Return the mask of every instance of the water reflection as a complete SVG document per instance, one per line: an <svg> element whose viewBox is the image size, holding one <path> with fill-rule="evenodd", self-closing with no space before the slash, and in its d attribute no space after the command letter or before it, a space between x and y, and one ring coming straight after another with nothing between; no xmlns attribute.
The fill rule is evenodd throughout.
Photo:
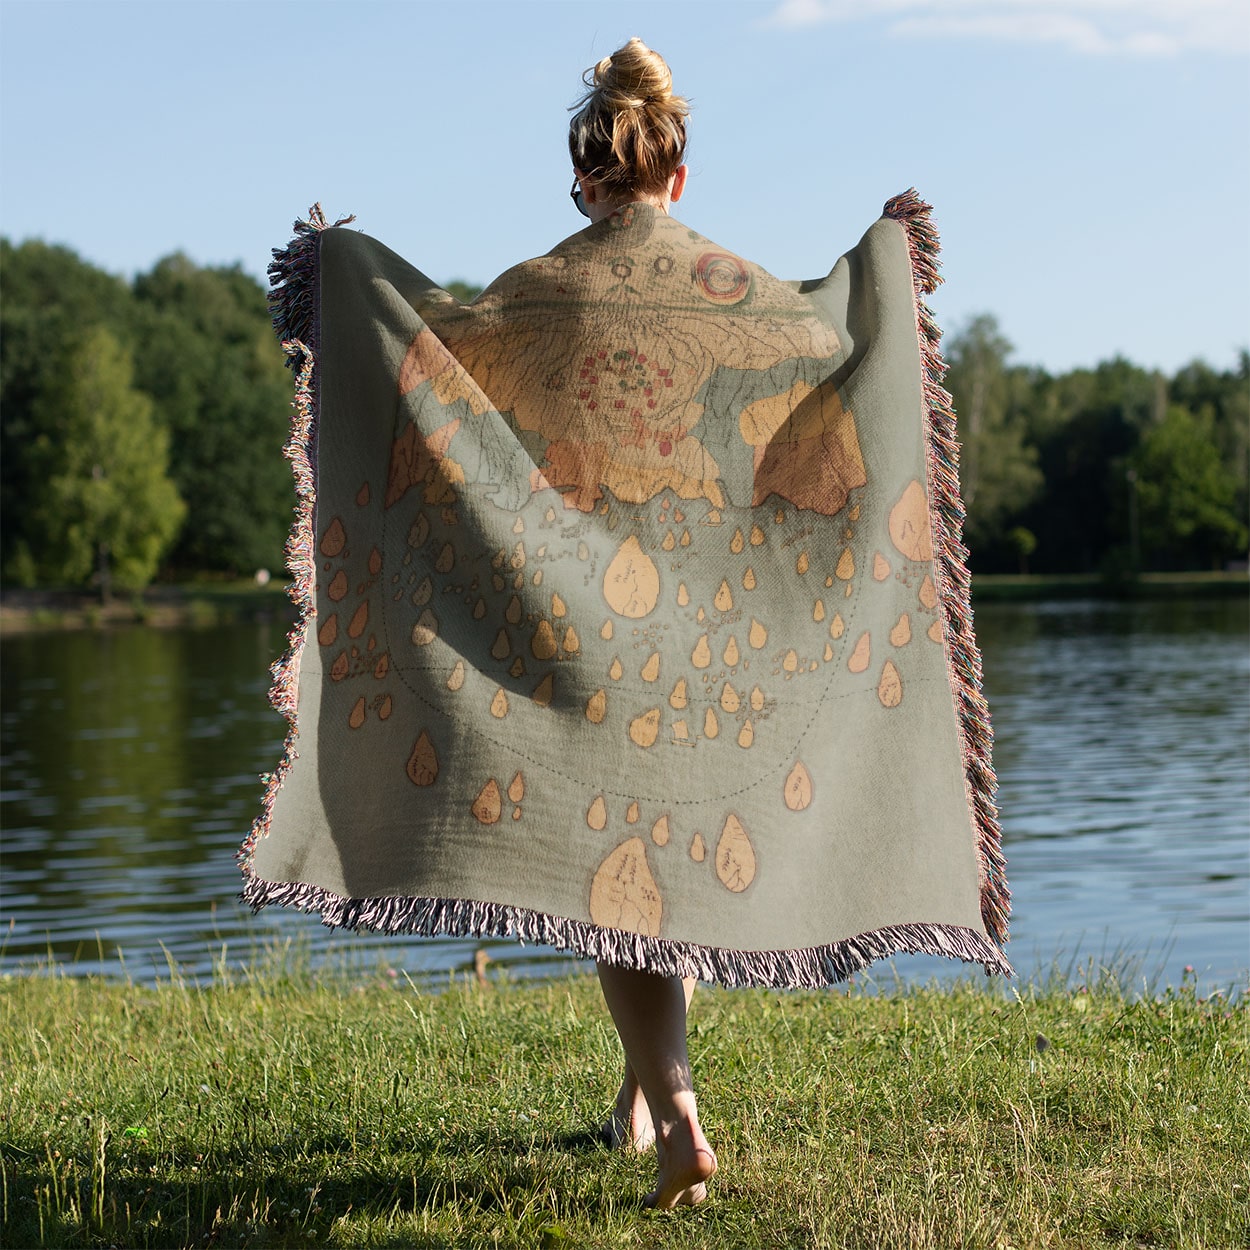
<svg viewBox="0 0 1250 1250"><path fill-rule="evenodd" d="M518 976L571 967L566 957L508 942L424 941L327 934L314 919L271 909L254 918L235 903L238 879L233 856L260 800L259 777L280 755L283 723L265 704L268 666L284 643L280 624L259 623L222 629L58 634L14 638L4 643L0 752L4 854L0 914L10 928L0 965L10 971L49 955L85 971L117 972L119 950L136 980L167 974L167 959L194 975L209 975L215 959L247 960L259 945L296 936L320 959L382 960L420 974L469 967L479 945ZM1250 803L1247 602L1215 600L1186 603L986 605L977 615L997 736L996 759L1015 904L1011 956L1025 975L1060 959L1109 951L1164 960L1170 980L1189 962L1225 986L1250 968ZM903 975L934 975L943 961L899 960Z"/></svg>

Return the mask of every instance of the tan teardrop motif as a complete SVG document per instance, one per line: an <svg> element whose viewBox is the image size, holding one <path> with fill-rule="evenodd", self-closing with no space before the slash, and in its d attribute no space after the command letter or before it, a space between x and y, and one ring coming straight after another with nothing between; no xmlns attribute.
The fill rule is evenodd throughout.
<svg viewBox="0 0 1250 1250"><path fill-rule="evenodd" d="M840 613L835 613L830 625L829 633L832 638L837 639L843 635L845 629L845 625Z"/></svg>
<svg viewBox="0 0 1250 1250"><path fill-rule="evenodd" d="M703 634L699 639L691 655L691 662L697 669L704 669L708 667L711 661L711 654L707 635Z"/></svg>
<svg viewBox="0 0 1250 1250"><path fill-rule="evenodd" d="M534 657L540 660L549 660L555 656L557 649L554 633L550 622L544 618L538 622L530 644Z"/></svg>
<svg viewBox="0 0 1250 1250"><path fill-rule="evenodd" d="M637 823L640 817L640 809L637 801L631 801L627 808L625 818L627 823L632 824Z"/></svg>
<svg viewBox="0 0 1250 1250"><path fill-rule="evenodd" d="M495 779L491 777L486 783L475 800L471 807L471 812L480 823L489 824L497 823L502 813L502 797L498 784Z"/></svg>
<svg viewBox="0 0 1250 1250"><path fill-rule="evenodd" d="M375 546L371 551L368 563L368 567L370 575L375 577L380 573L382 566L382 557L380 552Z"/></svg>
<svg viewBox="0 0 1250 1250"><path fill-rule="evenodd" d="M748 567L743 575L742 582L744 589L750 591L755 589L757 584L756 576L752 568Z"/></svg>
<svg viewBox="0 0 1250 1250"><path fill-rule="evenodd" d="M355 703L349 716L348 722L350 727L354 729L360 728L363 724L366 718L366 701L362 696Z"/></svg>
<svg viewBox="0 0 1250 1250"><path fill-rule="evenodd" d="M603 581L603 594L608 605L617 615L630 619L641 619L652 612L659 601L660 587L659 571L654 562L642 549L636 537L631 534L620 546L605 570Z"/></svg>
<svg viewBox="0 0 1250 1250"><path fill-rule="evenodd" d="M891 660L887 660L884 665L877 689L879 700L885 708L896 708L901 702L903 693L901 679L897 669Z"/></svg>
<svg viewBox="0 0 1250 1250"><path fill-rule="evenodd" d="M503 718L507 715L509 708L508 700L505 692L501 687L496 692L490 705L490 711L493 716L499 719Z"/></svg>
<svg viewBox="0 0 1250 1250"><path fill-rule="evenodd" d="M740 748L747 749L752 746L754 739L754 731L752 723L749 719L744 722L736 740Z"/></svg>
<svg viewBox="0 0 1250 1250"><path fill-rule="evenodd" d="M589 912L593 922L605 928L652 937L659 936L662 918L662 899L647 862L645 842L639 837L633 837L615 848L604 860L595 874L590 889Z"/></svg>
<svg viewBox="0 0 1250 1250"><path fill-rule="evenodd" d="M383 652L375 664L374 670L374 674L375 679L381 679L386 676L389 670L389 653Z"/></svg>
<svg viewBox="0 0 1250 1250"><path fill-rule="evenodd" d="M811 804L814 793L813 783L809 772L802 761L797 761L786 777L783 787L783 796L786 807L790 810L796 812L804 810Z"/></svg>
<svg viewBox="0 0 1250 1250"><path fill-rule="evenodd" d="M450 543L446 543L442 549L434 565L435 570L442 574L450 572L454 565L455 557L454 549Z"/></svg>
<svg viewBox="0 0 1250 1250"><path fill-rule="evenodd" d="M666 814L658 818L651 828L651 840L658 846L666 846L670 839L670 817Z"/></svg>
<svg viewBox="0 0 1250 1250"><path fill-rule="evenodd" d="M472 612L473 619L480 620L487 616L488 609L484 599L479 597L474 606ZM414 603L416 598L414 594Z"/></svg>
<svg viewBox="0 0 1250 1250"><path fill-rule="evenodd" d="M554 677L553 673L547 673L533 690L532 699L535 704L540 707L549 707L553 699Z"/></svg>
<svg viewBox="0 0 1250 1250"><path fill-rule="evenodd" d="M427 608L423 611L414 625L411 634L411 640L414 645L423 646L430 644L438 635L439 621L432 611Z"/></svg>
<svg viewBox="0 0 1250 1250"><path fill-rule="evenodd" d="M320 545L321 555L331 559L336 558L342 553L346 545L346 533L340 518L336 516L331 521L324 533Z"/></svg>
<svg viewBox="0 0 1250 1250"><path fill-rule="evenodd" d="M653 652L649 657L642 667L640 674L643 680L649 683L656 681L658 678L660 670L660 652Z"/></svg>
<svg viewBox="0 0 1250 1250"><path fill-rule="evenodd" d="M339 570L327 589L327 594L331 601L338 603L347 595L349 588L347 576L343 570Z"/></svg>
<svg viewBox="0 0 1250 1250"><path fill-rule="evenodd" d="M751 624L748 635L748 640L752 648L757 649L761 649L765 645L768 636L766 628L757 620L753 618Z"/></svg>
<svg viewBox="0 0 1250 1250"><path fill-rule="evenodd" d="M388 694L382 696L379 702L377 702L377 712L379 719L384 721L388 719L391 714L393 704L391 696Z"/></svg>
<svg viewBox="0 0 1250 1250"><path fill-rule="evenodd" d="M526 671L524 660L518 655L509 669L510 675L514 678L518 678L524 675Z"/></svg>
<svg viewBox="0 0 1250 1250"><path fill-rule="evenodd" d="M491 656L497 660L503 660L511 654L511 644L506 630L501 628L498 633L490 652Z"/></svg>
<svg viewBox="0 0 1250 1250"><path fill-rule="evenodd" d="M911 639L911 627L909 613L903 612L890 632L889 639L893 646L900 647L907 645Z"/></svg>
<svg viewBox="0 0 1250 1250"><path fill-rule="evenodd" d="M726 580L723 579L713 601L715 606L719 611L724 612L730 611L733 606L732 594L729 586Z"/></svg>
<svg viewBox="0 0 1250 1250"><path fill-rule="evenodd" d="M798 669L798 657L795 649L789 649L785 654L782 661L782 667L786 672L793 673Z"/></svg>
<svg viewBox="0 0 1250 1250"><path fill-rule="evenodd" d="M657 739L660 720L660 708L651 709L632 720L629 726L628 733L631 740L640 747L645 748L651 747Z"/></svg>
<svg viewBox="0 0 1250 1250"><path fill-rule="evenodd" d="M610 619L606 619L600 630L600 637L604 640L611 640L614 633L614 628L613 623Z"/></svg>
<svg viewBox="0 0 1250 1250"><path fill-rule="evenodd" d="M566 629L562 644L564 651L568 654L574 654L578 652L580 648L580 640L574 628L570 625Z"/></svg>
<svg viewBox="0 0 1250 1250"><path fill-rule="evenodd" d="M747 890L756 875L756 860L752 844L738 817L731 813L727 818L716 847L715 864L718 878L727 889L736 893Z"/></svg>
<svg viewBox="0 0 1250 1250"><path fill-rule="evenodd" d="M879 582L887 580L890 576L892 571L888 562L879 551L874 554L873 570L872 575L874 579Z"/></svg>
<svg viewBox="0 0 1250 1250"><path fill-rule="evenodd" d="M318 632L318 640L321 646L329 646L336 640L338 632L337 613L332 613L322 624Z"/></svg>
<svg viewBox="0 0 1250 1250"><path fill-rule="evenodd" d="M617 681L621 680L624 671L620 658L615 656L608 670L608 674L612 681Z"/></svg>
<svg viewBox="0 0 1250 1250"><path fill-rule="evenodd" d="M407 776L414 784L422 787L431 785L436 781L439 770L439 763L433 742L424 728L419 734L415 742L406 767Z"/></svg>
<svg viewBox="0 0 1250 1250"><path fill-rule="evenodd" d="M731 635L723 653L723 660L725 664L731 668L735 667L740 661L740 654L737 642L735 637Z"/></svg>
<svg viewBox="0 0 1250 1250"><path fill-rule="evenodd" d="M845 548L842 553L835 569L836 576L843 581L849 581L855 575L855 563L853 554L849 548Z"/></svg>
<svg viewBox="0 0 1250 1250"><path fill-rule="evenodd" d="M740 527L735 532L730 544L730 551L734 554L738 554L742 552L745 546L745 540Z"/></svg>
<svg viewBox="0 0 1250 1250"><path fill-rule="evenodd" d="M941 622L940 618L934 620L926 632L928 637L933 641L940 644L943 640Z"/></svg>
<svg viewBox="0 0 1250 1250"><path fill-rule="evenodd" d="M700 863L704 862L706 855L706 846L701 833L696 832L693 837L690 850L690 857L695 863Z"/></svg>
<svg viewBox="0 0 1250 1250"><path fill-rule="evenodd" d="M676 595L676 600L678 605L683 607L688 605L690 601L688 591L684 583L679 583Z"/></svg>
<svg viewBox="0 0 1250 1250"><path fill-rule="evenodd" d="M592 802L587 812L586 819L587 824L592 830L601 831L606 827L607 819L607 809L603 795L598 795Z"/></svg>
<svg viewBox="0 0 1250 1250"><path fill-rule="evenodd" d="M566 615L567 609L564 601L559 594L553 592L552 597L551 613L554 618L562 618Z"/></svg>
<svg viewBox="0 0 1250 1250"><path fill-rule="evenodd" d="M670 706L676 710L686 709L688 699L686 678L682 677L677 680L669 697Z"/></svg>
<svg viewBox="0 0 1250 1250"><path fill-rule="evenodd" d="M508 623L514 625L519 624L522 618L523 612L522 604L518 596L514 594L510 599L504 613L505 619Z"/></svg>
<svg viewBox="0 0 1250 1250"><path fill-rule="evenodd" d="M353 615L347 631L349 638L360 638L367 626L369 611L369 601L366 599L361 602Z"/></svg>
<svg viewBox="0 0 1250 1250"><path fill-rule="evenodd" d="M507 792L509 799L515 804L521 803L524 797L525 791L524 779L522 773L518 771L510 783Z"/></svg>
<svg viewBox="0 0 1250 1250"><path fill-rule="evenodd" d="M410 600L414 606L422 606L428 603L433 593L433 587L432 580L427 576L421 582L413 593ZM482 615L485 615L485 604L478 600L482 607Z"/></svg>
<svg viewBox="0 0 1250 1250"><path fill-rule="evenodd" d="M803 551L799 556L796 562L796 572L800 575L804 575L808 572L809 566L809 556L807 551Z"/></svg>
<svg viewBox="0 0 1250 1250"><path fill-rule="evenodd" d="M741 705L741 698L730 682L725 682L722 688L720 698L720 705L725 712L731 714L736 713Z"/></svg>
<svg viewBox="0 0 1250 1250"><path fill-rule="evenodd" d="M764 694L758 685L752 688L750 699L750 705L753 711L759 711L763 708L765 700Z"/></svg>
<svg viewBox="0 0 1250 1250"><path fill-rule="evenodd" d="M921 604L928 610L932 610L937 606L938 598L932 578L927 574L923 580L918 594Z"/></svg>
<svg viewBox="0 0 1250 1250"><path fill-rule="evenodd" d="M452 691L457 691L462 687L465 677L465 668L463 662L458 660L455 664L447 680L446 687Z"/></svg>
<svg viewBox="0 0 1250 1250"><path fill-rule="evenodd" d="M713 708L709 706L706 710L704 719L703 732L705 737L709 739L714 739L718 736L719 730L719 723Z"/></svg>
<svg viewBox="0 0 1250 1250"><path fill-rule="evenodd" d="M752 546L759 546L763 544L765 540L765 536L763 531L759 525L753 525L750 532L749 541Z"/></svg>
<svg viewBox="0 0 1250 1250"><path fill-rule="evenodd" d="M602 723L606 713L606 695L604 689L598 689L588 700L585 711L587 719L596 724Z"/></svg>
<svg viewBox="0 0 1250 1250"><path fill-rule="evenodd" d="M869 664L871 648L870 635L866 630L858 639L847 663L848 670L853 673L860 673L866 670Z"/></svg>

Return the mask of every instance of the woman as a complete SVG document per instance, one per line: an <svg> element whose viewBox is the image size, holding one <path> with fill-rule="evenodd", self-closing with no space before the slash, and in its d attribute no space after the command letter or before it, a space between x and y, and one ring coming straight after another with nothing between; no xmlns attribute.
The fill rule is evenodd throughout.
<svg viewBox="0 0 1250 1250"><path fill-rule="evenodd" d="M687 1052L686 1015L696 982L693 978L666 977L598 962L598 975L626 1055L625 1077L604 1135L611 1144L642 1150L655 1145L659 1166L659 1180L646 1203L662 1208L700 1203L706 1196L706 1182L717 1169L717 1160L700 1127ZM672 76L664 59L636 37L588 71L588 90L570 124L569 145L576 180L572 198L591 222L601 222L635 201L653 204L666 214L684 191L688 169L684 162L688 105L672 91Z"/></svg>
<svg viewBox="0 0 1250 1250"><path fill-rule="evenodd" d="M293 727L242 857L247 902L315 909L327 924L404 933L517 936L593 958L626 1055L625 1077L605 1134L622 1147L656 1146L660 1174L647 1202L667 1208L701 1202L717 1160L699 1125L684 1032L695 979L728 985L824 986L899 950L961 958L1005 974L1006 905L986 716L960 537L953 416L941 386L936 330L915 295L937 282L927 206L905 193L823 280L787 285L670 218L684 187L685 108L660 57L634 40L598 64L569 130L577 201L592 223L542 256L513 267L465 306L380 243L314 216L273 264L275 322L300 373L291 454L300 500L289 556L302 615L272 693Z"/></svg>

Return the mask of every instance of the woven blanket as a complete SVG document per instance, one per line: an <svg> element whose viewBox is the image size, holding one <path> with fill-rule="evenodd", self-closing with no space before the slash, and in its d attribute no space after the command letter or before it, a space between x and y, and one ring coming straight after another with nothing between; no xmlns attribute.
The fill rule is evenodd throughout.
<svg viewBox="0 0 1250 1250"><path fill-rule="evenodd" d="M647 204L635 204L507 272L465 306L381 243L313 212L272 265L274 320L299 378L291 443L299 506L288 553L300 615L271 696L291 721L287 746L241 854L246 902L316 910L328 925L428 934L508 935L632 967L737 985L822 986L896 951L953 956L1005 974L1007 896L963 547L953 412L941 384L938 333L920 297L935 286L937 242L925 205L907 192L820 281L783 283Z"/></svg>

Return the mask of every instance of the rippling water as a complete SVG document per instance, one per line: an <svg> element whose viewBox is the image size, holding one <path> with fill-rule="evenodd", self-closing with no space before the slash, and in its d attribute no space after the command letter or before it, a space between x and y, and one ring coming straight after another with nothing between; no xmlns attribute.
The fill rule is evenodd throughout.
<svg viewBox="0 0 1250 1250"><path fill-rule="evenodd" d="M1 920L7 931L0 968L14 972L50 957L75 972L127 973L138 981L168 975L170 963L188 975L209 976L216 961L246 962L267 945L294 939L313 957L434 976L470 966L478 946L517 976L543 975L573 966L565 956L508 942L400 939L329 933L311 918L273 908L254 917L235 902L239 880L233 856L259 802L258 774L272 767L280 754L283 723L266 705L267 667L283 645L283 628L274 622L208 630L129 630L20 637L4 642L0 723ZM1014 903L1012 959L1025 976L1101 957L1176 981L1189 963L1207 985L1244 984L1250 959L1250 661L1246 599L1169 603L1068 603L983 606L977 617L997 738L996 758ZM904 977L928 977L944 970L945 961L910 958L896 962Z"/></svg>

